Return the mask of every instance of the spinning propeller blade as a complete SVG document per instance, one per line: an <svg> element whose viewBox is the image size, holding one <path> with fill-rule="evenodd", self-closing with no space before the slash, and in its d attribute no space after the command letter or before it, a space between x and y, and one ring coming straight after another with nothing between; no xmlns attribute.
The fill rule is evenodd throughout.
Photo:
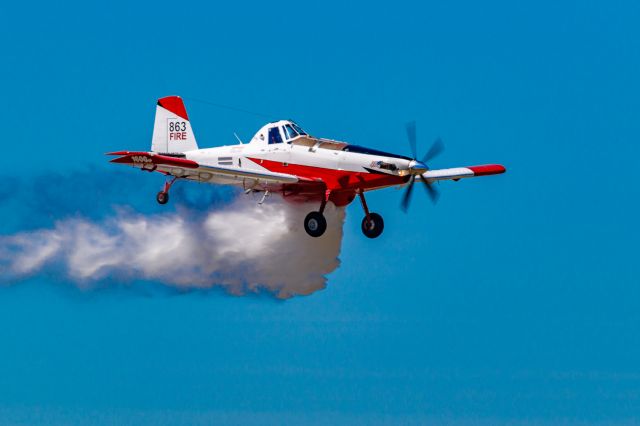
<svg viewBox="0 0 640 426"><path fill-rule="evenodd" d="M433 204L436 204L440 196L440 194L438 190L434 187L432 183L429 183L426 179L421 176L421 179L424 184L427 191L428 195L431 200Z"/></svg>
<svg viewBox="0 0 640 426"><path fill-rule="evenodd" d="M416 121L411 121L406 124L407 137L409 142L412 155L412 158L417 159L417 148L416 125Z"/></svg>
<svg viewBox="0 0 640 426"><path fill-rule="evenodd" d="M423 158L422 162L426 164L427 163L434 158L441 154L444 150L444 145L441 139L437 138L433 143L428 151Z"/></svg>
<svg viewBox="0 0 640 426"><path fill-rule="evenodd" d="M402 200L401 205L402 210L406 213L408 209L410 203L413 186L415 182L415 175L412 175L410 178L408 187L404 193Z"/></svg>

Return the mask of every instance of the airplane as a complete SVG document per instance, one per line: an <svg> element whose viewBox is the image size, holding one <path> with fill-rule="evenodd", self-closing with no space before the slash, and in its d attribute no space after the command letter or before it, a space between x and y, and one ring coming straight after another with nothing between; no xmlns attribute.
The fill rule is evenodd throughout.
<svg viewBox="0 0 640 426"><path fill-rule="evenodd" d="M439 195L433 184L438 181L477 177L505 173L505 166L493 164L432 170L427 164L445 149L439 138L421 160L417 158L415 121L407 124L407 134L412 153L411 157L381 151L339 141L311 136L292 120L282 120L269 123L258 130L249 143L244 143L238 138L238 144L227 146L199 149L183 100L178 96L167 96L157 101L151 151L117 151L106 154L115 157L110 162L132 166L145 171L161 173L169 178L156 198L159 204L168 203L170 187L179 179L215 184L230 184L242 187L246 193L262 192L261 205L271 193L278 193L286 200L318 203L318 210L310 212L304 220L304 229L310 237L321 237L328 226L323 213L328 202L340 207L350 204L356 197L360 199L364 212L361 228L367 238L377 238L383 232L384 224L382 216L369 210L365 197L367 191L397 186L406 187L400 206L406 213L414 185L420 179L432 201L436 202Z"/></svg>

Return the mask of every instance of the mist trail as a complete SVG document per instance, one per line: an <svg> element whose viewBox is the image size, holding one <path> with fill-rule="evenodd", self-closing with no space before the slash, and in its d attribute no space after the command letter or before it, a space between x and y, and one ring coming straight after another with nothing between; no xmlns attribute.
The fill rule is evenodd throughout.
<svg viewBox="0 0 640 426"><path fill-rule="evenodd" d="M98 210L92 200L96 197L94 184L88 184L89 191L75 190L73 209L67 210L59 206L53 211L46 212L52 223L33 229L23 230L0 236L0 275L3 282L15 282L44 273L68 280L85 289L111 282L126 283L138 280L148 280L183 289L221 287L236 295L266 291L280 298L311 294L327 285L326 275L338 268L345 215L345 210L329 204L325 212L328 224L326 234L319 238L309 238L302 225L305 215L318 206L290 203L277 196L272 196L260 207L254 197L239 195L226 201L207 202L201 199L171 200L178 203L173 211L142 213L129 206ZM34 203L23 203L24 214L42 215L46 213L31 211ZM64 178L53 191L70 191ZM100 203L113 203L118 199L108 194ZM154 203L151 192L145 202Z"/></svg>

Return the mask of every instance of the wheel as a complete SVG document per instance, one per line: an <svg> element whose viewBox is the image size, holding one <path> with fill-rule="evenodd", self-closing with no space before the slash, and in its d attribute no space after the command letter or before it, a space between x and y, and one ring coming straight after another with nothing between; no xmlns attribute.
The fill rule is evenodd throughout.
<svg viewBox="0 0 640 426"><path fill-rule="evenodd" d="M169 200L169 194L166 192L162 191L158 192L158 193L156 198L158 203L161 204L166 204Z"/></svg>
<svg viewBox="0 0 640 426"><path fill-rule="evenodd" d="M322 213L318 212L310 212L306 217L304 221L304 226L305 230L310 236L315 237L319 237L324 234L327 226L326 220Z"/></svg>
<svg viewBox="0 0 640 426"><path fill-rule="evenodd" d="M363 234L369 238L376 238L382 234L384 227L384 223L383 219L379 214L375 213L369 213L369 220L367 220L367 217L363 218L362 225L362 230Z"/></svg>

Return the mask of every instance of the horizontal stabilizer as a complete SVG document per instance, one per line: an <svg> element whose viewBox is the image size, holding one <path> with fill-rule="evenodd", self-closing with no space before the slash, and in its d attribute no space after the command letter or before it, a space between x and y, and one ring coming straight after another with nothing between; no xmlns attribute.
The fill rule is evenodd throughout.
<svg viewBox="0 0 640 426"><path fill-rule="evenodd" d="M155 170L160 165L188 168L189 169L195 169L199 167L198 163L187 159L146 152L117 151L117 152L108 153L107 155L117 155L120 157L110 160L110 162L140 167L149 170Z"/></svg>

